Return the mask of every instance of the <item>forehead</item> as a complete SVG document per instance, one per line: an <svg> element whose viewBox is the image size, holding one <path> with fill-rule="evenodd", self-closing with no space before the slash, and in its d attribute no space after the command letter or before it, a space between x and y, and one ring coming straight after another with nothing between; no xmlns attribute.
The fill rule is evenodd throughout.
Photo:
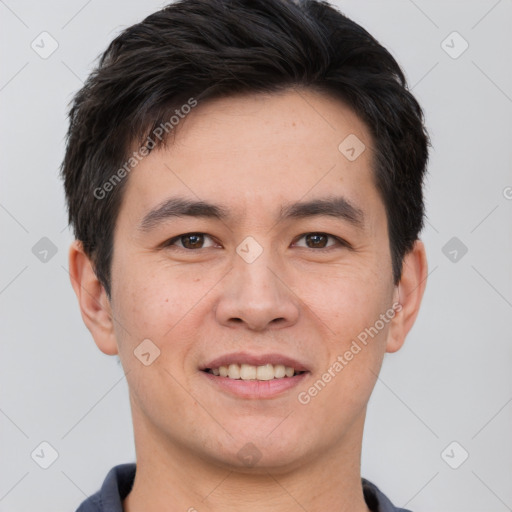
<svg viewBox="0 0 512 512"><path fill-rule="evenodd" d="M356 114L339 100L314 91L300 89L277 93L242 95L212 100L199 105L181 119L167 145L153 152L142 160L131 173L124 194L123 204L135 202L135 210L146 211L173 194L227 205L238 216L276 213L281 204L304 199L342 194L355 203L366 203L373 199L378 200L372 169L373 143L366 127Z"/></svg>

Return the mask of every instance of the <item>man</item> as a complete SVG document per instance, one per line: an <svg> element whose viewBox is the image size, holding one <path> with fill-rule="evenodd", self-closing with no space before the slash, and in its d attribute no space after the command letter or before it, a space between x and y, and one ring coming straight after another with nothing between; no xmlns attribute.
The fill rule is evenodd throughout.
<svg viewBox="0 0 512 512"><path fill-rule="evenodd" d="M324 2L283 0L186 0L173 4L124 31L111 44L73 103L63 172L70 219L76 235L69 257L71 278L84 321L102 353L120 356L129 387L137 460L111 469L100 491L80 505L79 512L234 511L397 511L383 493L359 474L365 410L385 353L400 349L417 316L427 277L425 250L419 238L424 214L422 187L429 146L420 107L406 87L404 76L394 58L366 31Z"/></svg>

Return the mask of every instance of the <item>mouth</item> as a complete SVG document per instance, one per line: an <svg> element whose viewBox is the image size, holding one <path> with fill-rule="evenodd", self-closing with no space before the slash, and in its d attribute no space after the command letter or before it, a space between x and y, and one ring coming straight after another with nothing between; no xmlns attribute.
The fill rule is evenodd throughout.
<svg viewBox="0 0 512 512"><path fill-rule="evenodd" d="M269 354L256 356L245 353L238 353L223 356L212 361L199 369L216 388L226 393L243 398L263 399L270 398L280 395L299 384L310 372L305 365L294 359L278 354Z"/></svg>

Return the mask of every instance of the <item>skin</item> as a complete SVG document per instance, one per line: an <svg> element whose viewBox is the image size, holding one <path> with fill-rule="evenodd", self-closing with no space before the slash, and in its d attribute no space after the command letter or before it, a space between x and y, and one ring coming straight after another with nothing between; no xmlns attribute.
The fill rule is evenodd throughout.
<svg viewBox="0 0 512 512"><path fill-rule="evenodd" d="M130 174L115 227L111 301L106 295L78 241L70 248L70 272L84 320L101 352L120 356L129 386L137 457L137 472L133 489L124 502L125 511L261 511L278 512L308 510L367 511L360 482L361 444L366 407L385 353L398 351L415 321L425 287L427 272L425 249L420 240L405 257L401 282L394 286L385 209L374 183L371 136L362 121L342 102L309 90L290 90L280 94L236 96L200 104L180 124L174 138L166 147L151 153ZM245 399L218 390L198 368L219 355L242 350L257 354L277 352L306 362L310 371L300 385L271 399ZM233 216L223 221L209 218L171 217L146 233L137 228L146 214L171 196L211 202L229 209ZM356 226L345 219L322 215L277 221L279 210L286 203L341 195L364 213L364 225ZM402 310L306 405L299 402L298 393L311 387L362 332L399 301ZM143 339L151 339L162 353L151 365L145 366L132 353ZM355 161L349 161L337 148L349 134L355 134L367 147ZM235 250L246 237L251 235L264 250L254 262L248 264ZM185 249L183 237L170 246L162 246L166 240L191 232L205 233L204 247ZM345 239L350 248L329 237L326 248L308 246L304 234L324 233ZM253 443L261 457L251 468L236 456L245 444Z"/></svg>

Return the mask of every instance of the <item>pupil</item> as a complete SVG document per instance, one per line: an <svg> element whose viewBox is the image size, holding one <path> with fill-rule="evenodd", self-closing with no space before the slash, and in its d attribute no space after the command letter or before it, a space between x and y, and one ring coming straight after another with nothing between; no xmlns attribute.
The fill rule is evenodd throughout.
<svg viewBox="0 0 512 512"><path fill-rule="evenodd" d="M182 241L183 245L187 248L199 248L202 244L203 239L202 235L198 235L196 234L194 235L188 235L184 237Z"/></svg>
<svg viewBox="0 0 512 512"><path fill-rule="evenodd" d="M325 247L326 243L326 236L321 234L311 234L307 235L306 239L308 243L311 242L313 247L321 247L321 248Z"/></svg>

